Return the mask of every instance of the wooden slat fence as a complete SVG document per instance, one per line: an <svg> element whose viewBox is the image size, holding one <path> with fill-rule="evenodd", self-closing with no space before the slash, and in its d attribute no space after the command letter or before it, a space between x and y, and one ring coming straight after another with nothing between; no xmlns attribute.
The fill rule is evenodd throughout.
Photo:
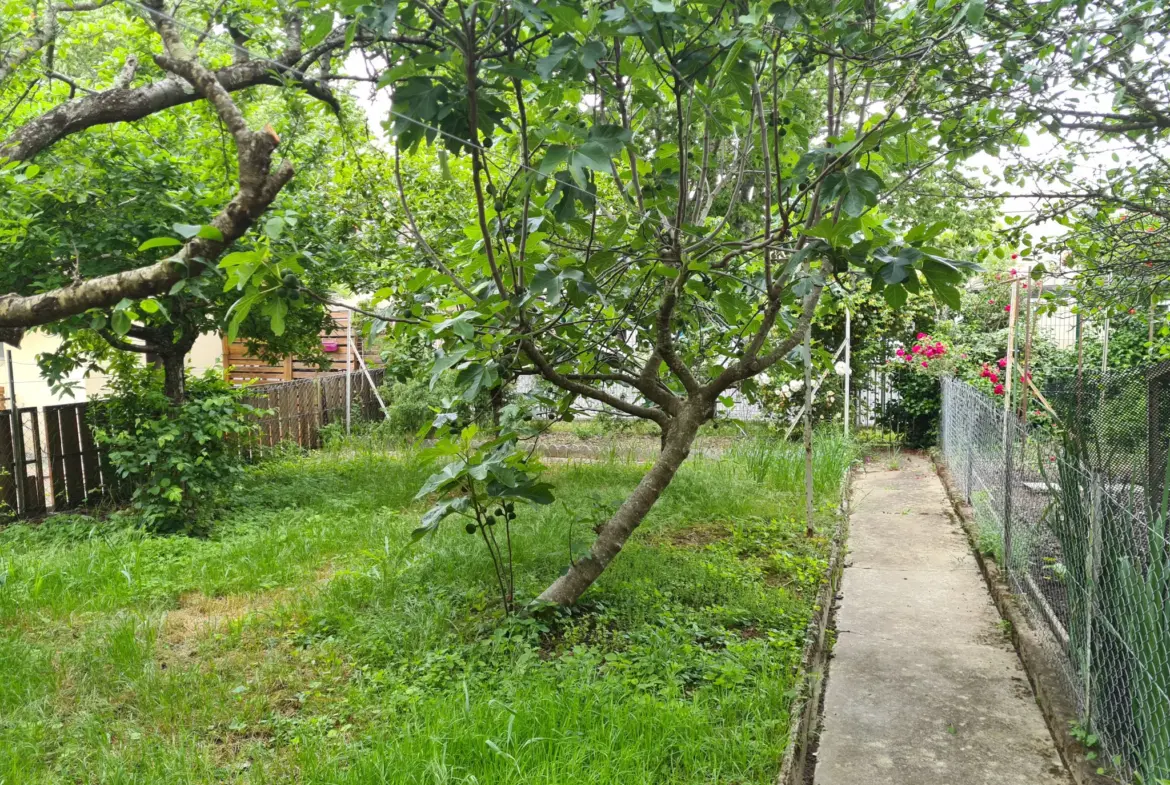
<svg viewBox="0 0 1170 785"><path fill-rule="evenodd" d="M8 516L27 517L91 505L103 500L125 498L128 494L94 440L88 403L82 402L20 409L23 455L19 456L11 411L0 411L0 511ZM266 412L259 418L259 434L248 444L240 446L251 460L282 444L294 444L304 449L316 449L322 445L322 428L327 424L345 422L345 373L334 373L311 379L251 386L244 400ZM352 373L352 422L382 419L381 411L369 379L359 370ZM381 385L385 371L372 368L369 373L375 385ZM24 477L25 491L22 505L16 490L17 477Z"/></svg>

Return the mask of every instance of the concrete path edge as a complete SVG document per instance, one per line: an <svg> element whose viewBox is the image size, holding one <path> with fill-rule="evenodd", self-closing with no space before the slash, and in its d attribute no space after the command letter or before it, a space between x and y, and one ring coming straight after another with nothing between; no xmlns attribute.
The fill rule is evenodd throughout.
<svg viewBox="0 0 1170 785"><path fill-rule="evenodd" d="M814 614L807 627L798 678L800 691L791 708L787 742L775 785L801 785L805 782L810 752L814 747L821 717L821 706L826 679L829 658L832 648L827 636L843 575L849 524L849 505L854 466L850 465L844 472L841 483L842 497L837 512L837 522L832 536L828 566L814 608Z"/></svg>
<svg viewBox="0 0 1170 785"><path fill-rule="evenodd" d="M1011 624L1011 639L1033 689L1038 704L1061 758L1077 785L1117 785L1116 780L1097 774L1098 763L1086 759L1087 748L1070 733L1078 717L1076 707L1061 687L1060 676L1044 656L1042 647L1025 616L1019 608L998 564L985 556L978 547L974 512L956 489L945 464L936 451L931 451L931 458L952 506L954 515L965 534L993 601L1001 616Z"/></svg>

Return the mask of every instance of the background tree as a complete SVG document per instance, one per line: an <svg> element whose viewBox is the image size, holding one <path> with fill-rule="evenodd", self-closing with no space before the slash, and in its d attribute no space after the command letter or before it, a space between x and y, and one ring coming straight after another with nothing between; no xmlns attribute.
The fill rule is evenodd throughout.
<svg viewBox="0 0 1170 785"><path fill-rule="evenodd" d="M186 224L208 227L136 266L126 265L118 271L101 270L109 257L91 259L72 254L74 275L65 283L35 278L36 264L27 264L0 299L0 325L9 341L17 343L23 330L132 300L167 294L178 282L212 269L216 260L248 231L293 175L289 158L274 166L271 159L282 137L274 126L291 127L298 122L297 108L278 118L248 116L231 94L260 85L290 86L338 110L340 102L326 84L338 78L333 65L356 47L393 39L382 25L333 29L314 16L307 27L300 11L267 0L233 3L196 2L169 9L158 0L29 5L8 0L12 13L0 14L0 156L0 184L6 195L6 213L36 225L36 181L43 178L68 183L80 167L99 168L102 152L119 140L107 132L112 124L130 124L179 107L192 111L175 116L188 123L207 123L221 137L214 149L235 149L227 183L212 203L182 204ZM224 44L213 31L223 25L235 38ZM54 155L53 148L66 139L78 145ZM129 126L149 140L150 127ZM204 99L203 108L186 106Z"/></svg>

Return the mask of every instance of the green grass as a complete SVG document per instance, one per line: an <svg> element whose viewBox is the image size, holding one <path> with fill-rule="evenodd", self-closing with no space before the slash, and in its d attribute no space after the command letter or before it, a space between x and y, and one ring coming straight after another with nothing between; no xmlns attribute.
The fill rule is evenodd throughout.
<svg viewBox="0 0 1170 785"><path fill-rule="evenodd" d="M763 783L773 781L783 748L797 663L828 546L824 537L804 538L799 488L785 470L764 470L741 455L689 461L618 559L575 611L552 619L501 618L488 559L479 541L452 524L432 540L406 545L422 508L410 499L431 468L409 455L397 458L351 444L341 449L271 460L252 470L230 507L216 514L209 539L147 536L123 521L66 516L0 530L0 784L93 781L120 783L300 782L309 783ZM516 539L518 595L534 597L565 565L571 537L586 545L585 511L616 504L638 480L644 466L612 462L561 465L549 470L559 502L521 510ZM848 450L818 450L820 529L829 532ZM796 446L773 452L782 465Z"/></svg>

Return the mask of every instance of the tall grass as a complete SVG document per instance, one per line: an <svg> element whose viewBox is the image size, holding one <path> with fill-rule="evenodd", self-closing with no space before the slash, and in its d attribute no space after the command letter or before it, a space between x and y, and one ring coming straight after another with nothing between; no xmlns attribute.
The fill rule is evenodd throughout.
<svg viewBox="0 0 1170 785"><path fill-rule="evenodd" d="M804 487L805 467L804 447L801 443L782 440L776 435L759 434L736 443L731 452L735 460L741 462L755 482L793 492L801 491ZM858 456L857 444L838 431L823 429L815 432L813 442L813 475L814 493L833 495L839 488L844 471Z"/></svg>

